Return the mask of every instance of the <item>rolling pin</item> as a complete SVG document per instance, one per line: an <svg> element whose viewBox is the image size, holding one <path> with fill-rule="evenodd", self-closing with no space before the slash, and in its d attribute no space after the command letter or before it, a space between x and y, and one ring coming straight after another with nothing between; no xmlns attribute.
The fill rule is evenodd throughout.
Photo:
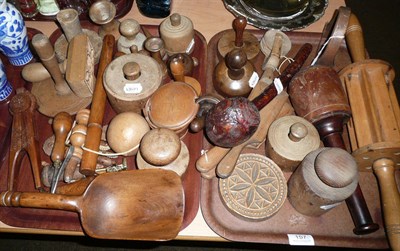
<svg viewBox="0 0 400 251"><path fill-rule="evenodd" d="M107 97L104 89L103 82L103 74L108 64L112 61L114 45L115 45L115 38L111 35L108 34L104 36L102 50L99 64L97 77L91 106L91 111L89 116L87 134L85 142L85 148L90 149L93 151L97 152L99 149L102 131L102 126L105 110L106 101ZM93 176L95 172L98 154L90 151L84 150L83 153L80 168L80 172L86 176Z"/></svg>
<svg viewBox="0 0 400 251"><path fill-rule="evenodd" d="M400 112L399 104L393 87L394 71L392 66L382 60L366 59L362 28L356 16L351 14L346 34L346 40L352 59L353 63L340 71L340 77L345 86L351 107L353 115L348 127L352 152L358 164L360 171L373 171L377 178L379 183L385 226L390 245L393 250L400 250L400 197L395 178L395 169L399 169L400 161Z"/></svg>
<svg viewBox="0 0 400 251"><path fill-rule="evenodd" d="M36 51L41 61L48 71L54 81L56 90L58 95L66 95L71 93L71 90L64 78L62 74L58 65L57 58L56 60L54 49L50 42L48 37L41 33L35 35L32 39L32 44Z"/></svg>

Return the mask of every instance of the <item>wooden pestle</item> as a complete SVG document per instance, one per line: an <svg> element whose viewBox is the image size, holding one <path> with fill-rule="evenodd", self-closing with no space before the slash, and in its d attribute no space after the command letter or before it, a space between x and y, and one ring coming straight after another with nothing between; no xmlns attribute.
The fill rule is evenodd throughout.
<svg viewBox="0 0 400 251"><path fill-rule="evenodd" d="M56 60L54 49L50 42L48 37L41 33L35 35L32 39L32 44L36 51L43 64L49 72L55 83L55 88L58 95L66 95L71 93L71 90L64 78L62 74L58 65L57 58Z"/></svg>
<svg viewBox="0 0 400 251"><path fill-rule="evenodd" d="M325 146L346 149L342 136L343 127L352 114L338 75L333 68L325 66L311 66L298 73L292 80L289 86L289 93L292 103L297 115L303 117L312 123L316 127ZM353 195L345 200L355 225L354 234L366 234L374 232L380 228L378 224L374 223L370 214L362 192L360 186L358 185Z"/></svg>
<svg viewBox="0 0 400 251"><path fill-rule="evenodd" d="M104 89L103 82L103 75L107 66L111 62L113 55L113 50L115 42L115 38L111 35L108 34L104 36L102 50L100 60L92 102L90 115L89 117L87 134L85 142L85 147L94 151L98 151L99 149L102 131L102 126L105 110L106 101L107 97ZM85 150L83 152L80 168L80 172L86 176L91 176L95 174L95 172L98 154Z"/></svg>
<svg viewBox="0 0 400 251"><path fill-rule="evenodd" d="M400 157L398 153L400 149L400 107L393 86L394 70L388 63L381 60L366 59L366 52L363 35L362 28L356 16L351 13L346 34L346 40L352 59L354 63L341 70L340 76L346 88L348 99L352 108L353 116L348 126L353 156L356 158L360 171L372 169L378 180L379 185L386 232L392 250L400 250L400 201L400 197L395 178L395 169L399 167Z"/></svg>

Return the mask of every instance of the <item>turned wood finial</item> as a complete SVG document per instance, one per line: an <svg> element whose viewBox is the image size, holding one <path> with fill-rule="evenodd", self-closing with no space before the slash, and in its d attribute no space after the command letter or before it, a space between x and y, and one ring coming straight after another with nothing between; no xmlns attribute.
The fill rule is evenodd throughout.
<svg viewBox="0 0 400 251"><path fill-rule="evenodd" d="M120 29L120 33L125 37L130 40L134 40L136 36L140 31L140 25L136 20L132 19L127 19L123 21L122 21L119 28Z"/></svg>
<svg viewBox="0 0 400 251"><path fill-rule="evenodd" d="M247 25L247 21L245 17L239 16L241 17L237 17L233 22L233 28L235 31L235 46L238 47L242 47L244 42L243 39L243 34L244 30Z"/></svg>
<svg viewBox="0 0 400 251"><path fill-rule="evenodd" d="M134 62L127 62L123 67L123 72L127 80L133 80L137 79L140 75L140 66L138 63Z"/></svg>
<svg viewBox="0 0 400 251"><path fill-rule="evenodd" d="M171 15L170 18L172 26L179 26L181 23L181 16L177 13L175 13Z"/></svg>
<svg viewBox="0 0 400 251"><path fill-rule="evenodd" d="M292 141L297 142L306 137L308 133L308 129L307 128L303 123L297 122L290 126L290 128L289 137Z"/></svg>
<svg viewBox="0 0 400 251"><path fill-rule="evenodd" d="M228 73L230 78L237 80L242 78L244 74L244 69L242 68L246 65L247 61L247 57L246 54L243 50L239 49L234 49L226 55L225 60L226 64L229 69Z"/></svg>

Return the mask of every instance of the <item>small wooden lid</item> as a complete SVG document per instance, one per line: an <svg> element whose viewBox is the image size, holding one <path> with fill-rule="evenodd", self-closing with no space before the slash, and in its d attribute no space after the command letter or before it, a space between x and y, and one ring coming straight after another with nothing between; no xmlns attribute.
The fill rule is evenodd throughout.
<svg viewBox="0 0 400 251"><path fill-rule="evenodd" d="M142 156L140 151L137 153L136 158L137 168L140 169L154 169L158 168L166 170L171 170L178 174L179 176L183 176L187 169L189 164L190 156L189 151L187 147L183 141L180 141L181 145L179 154L177 158L167 165L161 166L152 165L145 161Z"/></svg>
<svg viewBox="0 0 400 251"><path fill-rule="evenodd" d="M256 154L241 154L233 172L228 178L219 180L219 190L222 200L229 210L235 214L253 220L263 220L272 216L277 213L284 203L287 195L287 189L286 180L280 168L270 159L262 155Z"/></svg>
<svg viewBox="0 0 400 251"><path fill-rule="evenodd" d="M320 147L320 137L316 128L309 122L303 118L298 116L294 116L285 116L278 119L273 122L270 127L267 136L268 142L276 153L290 160L296 161L300 161L310 152Z"/></svg>
<svg viewBox="0 0 400 251"><path fill-rule="evenodd" d="M199 108L199 105L196 101L197 97L196 91L186 83L174 81L161 86L149 99L146 104L145 113L149 120L157 127L164 127L172 130L176 130L186 126L194 119Z"/></svg>
<svg viewBox="0 0 400 251"><path fill-rule="evenodd" d="M148 97L154 93L161 84L163 75L159 66L156 60L143 54L134 53L121 56L115 59L108 65L104 74L104 79L103 81L106 92L110 95L124 101L130 101L141 100ZM133 62L137 64L140 70L139 76L131 80L128 79L124 73L124 66Z"/></svg>
<svg viewBox="0 0 400 251"><path fill-rule="evenodd" d="M166 165L170 163L177 158L181 150L181 144L179 136L173 131L169 129L165 128L156 128L146 133L143 137L140 144L140 152L144 160L150 164L158 166Z"/></svg>
<svg viewBox="0 0 400 251"><path fill-rule="evenodd" d="M351 184L357 177L358 171L356 162L352 155L346 151L340 148L327 148L318 154L315 160L315 171L318 177L327 185L336 188L340 188L345 187Z"/></svg>

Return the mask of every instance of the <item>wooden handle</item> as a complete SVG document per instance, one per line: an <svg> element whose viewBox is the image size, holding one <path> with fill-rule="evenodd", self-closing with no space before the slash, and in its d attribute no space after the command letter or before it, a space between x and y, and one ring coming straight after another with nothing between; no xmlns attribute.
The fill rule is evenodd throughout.
<svg viewBox="0 0 400 251"><path fill-rule="evenodd" d="M200 156L196 162L196 167L198 171L202 173L206 173L215 168L222 158L229 152L230 148L226 148L215 146L213 146L213 147L201 156Z"/></svg>
<svg viewBox="0 0 400 251"><path fill-rule="evenodd" d="M233 22L233 28L235 32L235 46L238 47L242 47L243 45L243 36L244 30L247 24L247 21L245 17L241 16L239 17L237 17Z"/></svg>
<svg viewBox="0 0 400 251"><path fill-rule="evenodd" d="M76 196L71 196L59 195L46 193L20 192L5 191L0 194L1 206L22 207L36 208L51 209L55 209L71 211L78 211L79 198Z"/></svg>
<svg viewBox="0 0 400 251"><path fill-rule="evenodd" d="M55 141L52 152L51 156L51 160L55 163L61 163L64 158L65 152L65 142L69 132L71 130L72 126L72 122L73 122L70 114L66 112L61 112L55 115L52 126L55 136Z"/></svg>
<svg viewBox="0 0 400 251"><path fill-rule="evenodd" d="M170 69L173 76L176 81L185 82L184 73L184 67L183 63L179 60L177 59L175 59L171 61L170 65Z"/></svg>
<svg viewBox="0 0 400 251"><path fill-rule="evenodd" d="M346 40L347 46L349 49L351 57L353 61L354 62L358 62L366 59L365 52L365 46L363 33L362 28L357 17L353 14L351 14L349 20L348 26L346 32Z"/></svg>
<svg viewBox="0 0 400 251"><path fill-rule="evenodd" d="M71 93L72 91L63 77L58 64L57 60L55 56L54 49L50 42L48 37L40 33L35 35L32 39L32 44L41 60L43 64L49 72L55 83L55 87L57 94L62 95L66 95Z"/></svg>
<svg viewBox="0 0 400 251"><path fill-rule="evenodd" d="M285 69L282 73L279 78L280 82L280 87L282 90L287 87L289 83L293 77L301 68L310 54L312 50L312 45L306 42L299 50L293 59L294 61L289 65ZM278 94L278 91L276 85L269 85L263 92L263 93L253 99L252 101L260 111L263 107L267 104Z"/></svg>
<svg viewBox="0 0 400 251"><path fill-rule="evenodd" d="M115 45L115 39L113 35L107 34L103 40L103 45L99 64L97 78L92 100L91 111L89 117L87 134L85 143L85 147L92 150L97 152L99 149L102 131L102 126L105 110L106 100L107 96L103 85L103 75L108 64L112 61L114 45ZM98 154L84 150L81 163L80 170L81 173L87 176L91 176L95 174L95 172Z"/></svg>
<svg viewBox="0 0 400 251"><path fill-rule="evenodd" d="M267 60L264 65L265 69L261 79L268 85L272 83L274 76L274 72L276 68L278 68L280 60L281 53L283 41L283 38L281 34L276 34L273 43L271 52Z"/></svg>
<svg viewBox="0 0 400 251"><path fill-rule="evenodd" d="M395 178L395 172L394 163L391 159L383 158L382 159L376 160L373 164L373 168L374 172L377 177L379 184L381 195L382 205L385 225L386 233L388 237L390 245L393 250L400 250L400 231L399 233L400 225L400 197Z"/></svg>

